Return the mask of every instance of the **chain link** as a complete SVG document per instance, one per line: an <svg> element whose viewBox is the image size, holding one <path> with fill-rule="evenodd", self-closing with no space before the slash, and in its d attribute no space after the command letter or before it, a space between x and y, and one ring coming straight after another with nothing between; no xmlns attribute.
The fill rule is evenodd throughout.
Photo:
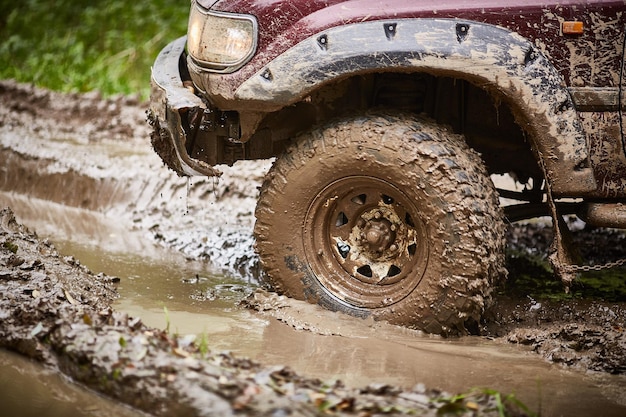
<svg viewBox="0 0 626 417"><path fill-rule="evenodd" d="M555 256L554 261L557 263L552 265L560 271L559 274L568 286L572 279L561 274L570 274L580 272L599 271L625 265L626 263L626 259L623 259L599 265L567 265L562 263L559 256ZM564 250L562 244L557 239L561 239L560 233L557 221L558 217L558 214L554 198L552 194L552 187L548 173L544 163L544 158L540 151L539 154L539 164L543 173L546 184L546 193L547 199L551 212L552 219L555 224L554 228L555 232L555 243L557 243L557 252ZM624 43L626 46L626 39ZM558 255L556 252L554 255Z"/></svg>
<svg viewBox="0 0 626 417"><path fill-rule="evenodd" d="M622 259L615 261L600 265L592 265L594 266L586 265L563 265L562 267L563 271L567 273L584 272L595 271L599 271L616 267L626 265L626 259Z"/></svg>

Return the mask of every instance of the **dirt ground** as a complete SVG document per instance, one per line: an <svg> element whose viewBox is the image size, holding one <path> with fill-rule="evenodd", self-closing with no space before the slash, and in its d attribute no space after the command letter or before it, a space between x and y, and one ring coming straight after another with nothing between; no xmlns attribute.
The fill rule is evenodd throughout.
<svg viewBox="0 0 626 417"><path fill-rule="evenodd" d="M199 343L179 340L110 308L116 295L114 278L91 273L72 257L60 258L51 244L41 240L14 221L11 211L4 208L0 217L0 346L41 361L96 390L155 415L290 415L315 415L325 411L348 415L403 414L420 411L432 416L444 411L497 415L497 398L480 391L452 403L449 394L419 386L410 391L376 384L360 390L339 385L331 387L295 374L286 367L266 368L249 360L206 352ZM104 100L96 94L60 94L4 80L0 84L0 189L123 217L157 243L178 250L191 259L204 259L232 274L251 279L262 279L251 236L256 190L269 164L266 160L225 167L222 179L179 179L165 169L147 144L149 133L145 118L145 105L127 96ZM541 264L547 253L552 231L542 223L509 226L509 281L496 291L495 302L474 333L503 343L524 344L546 359L566 366L617 374L626 372L626 305L622 294L611 297L564 297L561 290L530 296L523 285L528 275L552 281ZM574 237L582 242L584 259L599 264L626 257L624 233L608 230L590 230L579 227ZM260 296L250 301L251 307L262 311L273 301ZM615 268L612 275L626 282L626 269ZM508 404L512 415L521 411L513 404Z"/></svg>

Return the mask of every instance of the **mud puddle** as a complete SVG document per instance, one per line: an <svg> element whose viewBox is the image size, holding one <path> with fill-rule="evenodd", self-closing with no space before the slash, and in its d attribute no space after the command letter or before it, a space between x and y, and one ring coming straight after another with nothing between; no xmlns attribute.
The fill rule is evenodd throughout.
<svg viewBox="0 0 626 417"><path fill-rule="evenodd" d="M43 237L49 237L61 253L73 256L95 272L103 272L120 278L119 290L121 297L113 307L141 319L148 325L182 335L192 334L205 339L209 348L215 351L224 350L252 358L266 365L287 365L299 373L326 381L341 380L349 386L365 386L372 383L411 387L420 383L450 392L463 392L473 387L486 387L507 393L512 392L533 410L541 411L542 416L587 416L601 411L604 416L620 416L626 414L626 403L622 395L626 390L626 377L565 370L517 347L475 338L448 340L425 336L413 331L337 315L308 304L256 292L261 313L239 306L256 288L255 284L218 274L203 263L187 260L179 254L156 247L140 233L128 231L131 226L96 213L0 192L0 205L12 207L18 219Z"/></svg>
<svg viewBox="0 0 626 417"><path fill-rule="evenodd" d="M57 373L45 370L39 365L11 352L0 350L0 397L2 401L2 415L14 417L65 417L69 416L78 417L108 417L112 416L127 417L138 417L144 414L123 406L67 381Z"/></svg>
<svg viewBox="0 0 626 417"><path fill-rule="evenodd" d="M257 314L239 305L254 289L254 285L216 275L194 263L186 264L175 254L157 259L140 256L98 252L96 248L64 242L58 246L63 253L71 254L93 270L121 277L119 288L121 296L114 308L140 318L148 325L182 335L195 335L206 340L210 350L232 352L239 356L252 358L268 366L287 365L300 374L330 382L338 379L350 386L362 387L375 383L411 388L419 383L449 392L462 392L471 387L487 387L513 393L533 409L541 409L544 416L558 416L565 411L572 416L587 416L599 408L606 409L606 415L623 415L626 411L626 404L620 404L622 394L626 389L626 378L601 374L595 375L566 371L518 348L471 337L452 341L422 335L416 332L334 314L305 303L282 299L279 309L294 319Z"/></svg>
<svg viewBox="0 0 626 417"><path fill-rule="evenodd" d="M55 242L55 246L62 254L70 254L93 271L106 273L120 278L118 289L121 297L112 305L116 310L125 312L134 317L140 317L146 325L160 329L167 329L172 333L185 336L192 334L205 337L212 350L225 350L253 357L262 341L263 328L268 320L260 318L247 309L239 306L240 302L254 291L255 285L214 273L200 263L187 261L178 254L160 250L162 256L157 258L143 254L130 253L102 252L96 247L68 241Z"/></svg>

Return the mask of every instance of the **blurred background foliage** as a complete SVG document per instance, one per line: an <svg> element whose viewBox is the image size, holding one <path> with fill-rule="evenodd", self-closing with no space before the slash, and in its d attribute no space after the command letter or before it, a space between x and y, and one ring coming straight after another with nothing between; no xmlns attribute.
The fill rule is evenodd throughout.
<svg viewBox="0 0 626 417"><path fill-rule="evenodd" d="M190 0L150 0L146 1L112 0L101 2L90 0L0 0L0 79L11 79L65 92L81 92L98 90L105 96L120 94L130 95L138 94L142 100L149 96L150 68L160 49L172 40L186 33L187 19L190 4Z"/></svg>

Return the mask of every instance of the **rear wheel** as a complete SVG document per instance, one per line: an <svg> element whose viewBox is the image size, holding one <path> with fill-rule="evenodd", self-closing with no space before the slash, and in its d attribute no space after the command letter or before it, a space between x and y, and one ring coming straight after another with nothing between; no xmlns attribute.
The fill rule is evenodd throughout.
<svg viewBox="0 0 626 417"><path fill-rule="evenodd" d="M302 135L290 149L277 160L265 179L257 207L255 230L257 249L271 285L279 292L358 316L369 316L435 333L448 334L465 333L466 323L478 320L489 297L493 280L504 274L504 227L496 193L479 156L467 147L462 137L451 133L430 121L410 116L369 115L336 122Z"/></svg>

